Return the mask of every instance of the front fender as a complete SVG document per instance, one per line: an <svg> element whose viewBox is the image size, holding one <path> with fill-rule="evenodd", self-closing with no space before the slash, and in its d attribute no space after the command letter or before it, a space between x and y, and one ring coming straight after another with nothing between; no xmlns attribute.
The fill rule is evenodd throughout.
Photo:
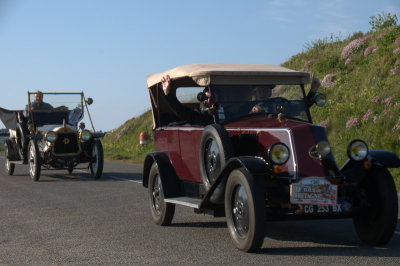
<svg viewBox="0 0 400 266"><path fill-rule="evenodd" d="M395 153L389 151L383 150L372 150L368 152L367 160L369 161L374 165L386 168L395 168L400 167L400 160ZM363 166L363 162L348 159L344 164L340 170L342 174L346 177L346 182L359 182L362 178L362 177L366 175L367 171Z"/></svg>
<svg viewBox="0 0 400 266"><path fill-rule="evenodd" d="M266 186L268 181L268 177L272 177L272 173L266 163L262 158L254 157L244 157L235 157L230 159L225 166L207 193L199 207L202 208L208 208L214 205L224 204L225 186L230 173L235 169L242 168L252 175L261 186Z"/></svg>
<svg viewBox="0 0 400 266"><path fill-rule="evenodd" d="M180 190L180 182L176 173L172 165L169 157L167 152L152 152L147 154L144 163L142 179L142 185L147 188L148 184L150 171L153 164L154 163L158 164L157 165L163 188L164 196L166 198L176 197L179 196Z"/></svg>

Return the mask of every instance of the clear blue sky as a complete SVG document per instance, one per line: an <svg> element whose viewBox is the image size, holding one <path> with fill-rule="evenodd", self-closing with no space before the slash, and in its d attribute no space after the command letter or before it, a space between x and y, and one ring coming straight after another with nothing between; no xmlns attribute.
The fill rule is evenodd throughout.
<svg viewBox="0 0 400 266"><path fill-rule="evenodd" d="M83 91L94 100L91 111L96 129L106 131L116 128L128 119L139 115L150 107L145 79L148 74L160 72L181 65L195 63L238 63L279 64L304 49L305 44L319 38L329 37L330 35L346 37L356 31L366 32L370 29L369 17L385 11L400 16L400 0L334 0L330 1L304 0L211 0L194 1L184 0L157 1L126 0L0 0L0 107L8 109L23 109L27 101L27 90L58 91Z"/></svg>

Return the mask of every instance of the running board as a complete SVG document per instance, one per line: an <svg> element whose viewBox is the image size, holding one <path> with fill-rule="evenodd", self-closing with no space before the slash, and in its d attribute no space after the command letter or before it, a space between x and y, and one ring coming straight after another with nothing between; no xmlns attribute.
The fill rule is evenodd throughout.
<svg viewBox="0 0 400 266"><path fill-rule="evenodd" d="M13 164L20 165L24 164L22 160L18 161L9 161L9 163Z"/></svg>
<svg viewBox="0 0 400 266"><path fill-rule="evenodd" d="M174 204L181 205L194 208L197 209L199 208L201 201L201 199L186 197L175 197L173 198L165 198L164 201L168 203L172 203Z"/></svg>

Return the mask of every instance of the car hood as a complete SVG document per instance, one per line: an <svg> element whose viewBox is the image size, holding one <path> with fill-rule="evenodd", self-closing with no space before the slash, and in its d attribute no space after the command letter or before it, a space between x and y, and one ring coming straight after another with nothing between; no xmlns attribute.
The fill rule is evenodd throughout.
<svg viewBox="0 0 400 266"><path fill-rule="evenodd" d="M268 151L272 144L279 142L286 144L289 148L291 153L289 161L282 167L286 170L281 176L287 176L295 179L313 176L316 177L322 177L333 178L341 176L332 153L322 159L314 158L310 155L310 150L313 146L322 141L328 141L327 135L324 127L314 125L310 123L288 119L279 119L271 117L261 116L251 116L243 119L225 124L224 126L233 141L235 150L239 156L259 156L268 161Z"/></svg>

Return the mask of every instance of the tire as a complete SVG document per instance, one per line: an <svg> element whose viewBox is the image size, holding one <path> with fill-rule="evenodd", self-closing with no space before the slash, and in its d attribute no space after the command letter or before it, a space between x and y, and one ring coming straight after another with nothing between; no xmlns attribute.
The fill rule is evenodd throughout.
<svg viewBox="0 0 400 266"><path fill-rule="evenodd" d="M22 159L24 163L26 163L28 159L27 160L28 154L28 150L29 140L27 136L29 133L27 129L22 125L19 123L17 123L17 129L16 127L17 137L17 141L20 158Z"/></svg>
<svg viewBox="0 0 400 266"><path fill-rule="evenodd" d="M199 156L200 170L202 178L203 183L208 191L226 164L227 160L233 156L233 149L231 141L229 136L227 132L224 127L218 124L207 125L204 130L201 137L199 152Z"/></svg>
<svg viewBox="0 0 400 266"><path fill-rule="evenodd" d="M9 157L9 147L6 143L5 148L5 167L7 174L11 176L12 175L13 175L15 168L15 164L11 163L10 164Z"/></svg>
<svg viewBox="0 0 400 266"><path fill-rule="evenodd" d="M37 182L40 178L41 163L40 158L38 146L37 144L34 140L30 140L28 147L28 160L29 172L32 180Z"/></svg>
<svg viewBox="0 0 400 266"><path fill-rule="evenodd" d="M101 177L103 169L104 164L104 160L103 149L101 142L99 139L98 139L93 140L93 141L91 153L90 153L93 160L90 164L90 169L91 173L95 179L99 179Z"/></svg>
<svg viewBox="0 0 400 266"><path fill-rule="evenodd" d="M363 206L361 206L361 210L354 215L353 219L353 223L360 240L367 244L375 246L382 246L389 242L393 235L396 227L398 212L398 201L396 189L391 175L386 168L379 167L374 167L367 176L367 177L363 179L360 185L360 192Z"/></svg>
<svg viewBox="0 0 400 266"><path fill-rule="evenodd" d="M162 226L166 226L171 224L174 215L175 209L175 204L167 203L164 200L164 195L161 180L159 173L157 164L153 162L149 175L149 185L148 187L150 208L153 220L157 224Z"/></svg>
<svg viewBox="0 0 400 266"><path fill-rule="evenodd" d="M229 231L234 244L238 249L247 252L253 252L259 250L264 240L265 228L265 214L264 193L252 176L243 169L236 169L231 172L228 178L225 193L225 212Z"/></svg>

